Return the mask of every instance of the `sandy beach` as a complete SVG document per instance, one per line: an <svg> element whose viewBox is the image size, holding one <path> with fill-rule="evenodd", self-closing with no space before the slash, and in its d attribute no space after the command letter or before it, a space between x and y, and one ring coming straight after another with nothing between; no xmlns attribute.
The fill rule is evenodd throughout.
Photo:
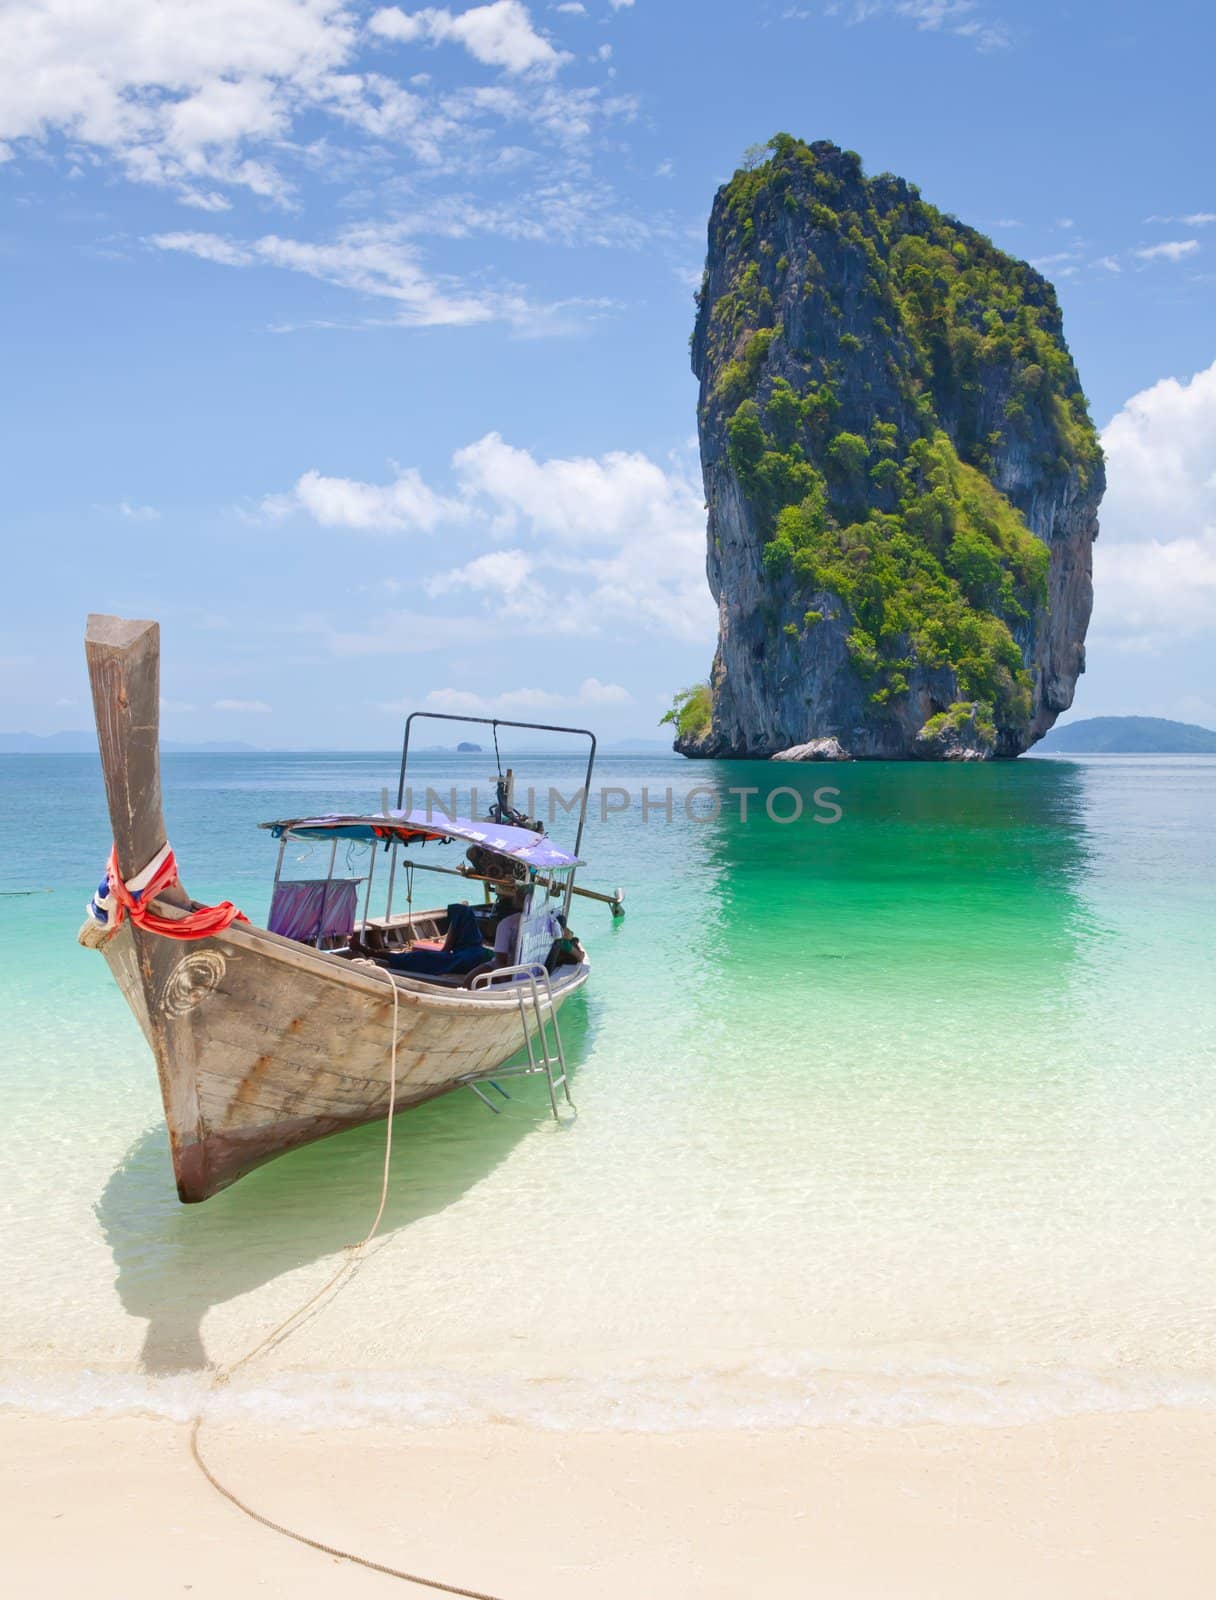
<svg viewBox="0 0 1216 1600"><path fill-rule="evenodd" d="M1216 1555L1216 1414L1161 1411L1081 1418L1013 1428L832 1428L774 1433L568 1434L510 1427L317 1433L209 1427L202 1444L214 1471L267 1515L334 1545L512 1600L600 1600L630 1594L676 1600L735 1600L750 1596L953 1597L1207 1597ZM191 1463L183 1426L144 1418L65 1422L10 1414L2 1419L6 1569L16 1593L85 1593L108 1600L188 1592L198 1600L246 1595L337 1596L406 1590L403 1584L291 1543L248 1520L216 1495Z"/></svg>

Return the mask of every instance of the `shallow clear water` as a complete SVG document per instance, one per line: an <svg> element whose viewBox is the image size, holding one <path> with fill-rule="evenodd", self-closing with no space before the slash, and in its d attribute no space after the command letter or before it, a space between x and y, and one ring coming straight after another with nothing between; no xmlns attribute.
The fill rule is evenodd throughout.
<svg viewBox="0 0 1216 1600"><path fill-rule="evenodd" d="M343 1295L214 1404L309 1422L514 1416L554 1426L654 1426L933 1417L994 1421L1102 1407L1216 1403L1216 954L1216 760L1139 758L942 767L877 764L825 769L610 756L596 778L633 794L630 811L591 821L584 883L626 889L627 918L585 905L575 922L593 957L593 983L562 1014L580 1117L571 1128L549 1123L543 1087L527 1082L500 1119L462 1093L399 1118L384 1236ZM332 1272L338 1250L364 1232L377 1200L383 1128L361 1129L277 1161L199 1208L175 1200L152 1061L101 959L73 939L109 842L97 763L66 757L0 758L0 1093L6 1292L0 1303L0 1401L68 1411L139 1406L182 1414L200 1389L205 1362L233 1359ZM168 827L189 889L265 914L275 846L253 826L267 817L373 805L396 772L391 756L166 757ZM539 786L578 787L576 762L552 755L514 764ZM486 778L486 758L423 758L436 786ZM805 799L802 819L782 826L765 814L764 795L781 785ZM720 816L690 821L683 800L693 787L717 791ZM676 791L670 823L659 804L641 817L640 789ZM729 789L754 785L746 824Z"/></svg>

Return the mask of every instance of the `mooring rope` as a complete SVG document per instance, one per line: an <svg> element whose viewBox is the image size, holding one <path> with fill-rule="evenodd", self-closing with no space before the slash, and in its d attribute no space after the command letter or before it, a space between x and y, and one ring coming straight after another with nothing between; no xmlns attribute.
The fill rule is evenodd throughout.
<svg viewBox="0 0 1216 1600"><path fill-rule="evenodd" d="M394 974L387 972L393 989L393 1021L390 1060L390 1086L382 1182L378 1207L370 1228L360 1242L346 1247L346 1257L334 1275L236 1362L216 1368L207 1395L228 1384L233 1375L266 1349L290 1336L308 1313L328 1292L350 1277L378 1230L386 1207L389 1185L394 1112L396 1104L399 991ZM252 1520L296 1542L336 1558L430 1590L474 1600L500 1600L499 1596L401 1569L324 1542L279 1523L254 1508L218 1479L201 1454L198 1441L203 1419L201 1403L192 1420L189 1438L191 1455L198 1469L217 1493Z"/></svg>

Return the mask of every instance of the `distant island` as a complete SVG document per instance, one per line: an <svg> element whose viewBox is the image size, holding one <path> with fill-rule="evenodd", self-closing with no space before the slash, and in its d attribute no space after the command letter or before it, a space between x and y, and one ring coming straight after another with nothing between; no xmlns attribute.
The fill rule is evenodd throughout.
<svg viewBox="0 0 1216 1600"><path fill-rule="evenodd" d="M161 752L168 754L312 755L390 754L399 759L400 751L396 748L323 746L269 749L237 741L188 742L161 740ZM25 732L0 733L0 755L97 754L97 736L91 732L60 731L50 735L38 735ZM602 753L667 754L671 752L670 742L662 739L631 737L600 745ZM466 741L454 746L432 745L422 747L417 753L426 755L485 754L484 746ZM519 755L537 752L517 751Z"/></svg>
<svg viewBox="0 0 1216 1600"><path fill-rule="evenodd" d="M1216 754L1216 732L1201 726L1160 718L1136 716L1108 716L1079 720L1051 730L1036 747L1036 752L1082 754Z"/></svg>

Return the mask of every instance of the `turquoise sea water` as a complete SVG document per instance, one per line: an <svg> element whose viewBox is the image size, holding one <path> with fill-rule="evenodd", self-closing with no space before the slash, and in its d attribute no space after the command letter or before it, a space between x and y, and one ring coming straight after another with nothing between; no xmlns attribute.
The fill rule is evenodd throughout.
<svg viewBox="0 0 1216 1600"><path fill-rule="evenodd" d="M506 1417L555 1426L653 1427L935 1418L994 1422L1096 1408L1216 1403L1216 961L1216 759L1100 758L975 766L691 764L661 757L608 757L596 781L630 793L630 810L591 820L584 883L626 889L627 918L587 905L575 923L593 958L593 983L562 1015L580 1117L570 1128L550 1124L542 1086L528 1082L499 1119L463 1092L399 1118L384 1236L343 1295L212 1405L306 1423ZM69 757L0 757L0 1132L6 1293L0 1299L0 1402L70 1413L141 1408L185 1415L207 1362L235 1358L332 1271L336 1252L365 1231L378 1195L383 1128L361 1129L275 1162L200 1208L175 1200L152 1061L102 961L74 938L110 841L96 762ZM275 847L254 825L267 817L374 805L396 773L392 756L168 756L164 760L168 827L190 892L265 914ZM487 778L486 758L426 757L423 772L438 788ZM538 787L577 788L576 760L552 755L514 763ZM799 791L802 819L777 824L762 802L776 786ZM747 818L729 790L752 785Z"/></svg>

